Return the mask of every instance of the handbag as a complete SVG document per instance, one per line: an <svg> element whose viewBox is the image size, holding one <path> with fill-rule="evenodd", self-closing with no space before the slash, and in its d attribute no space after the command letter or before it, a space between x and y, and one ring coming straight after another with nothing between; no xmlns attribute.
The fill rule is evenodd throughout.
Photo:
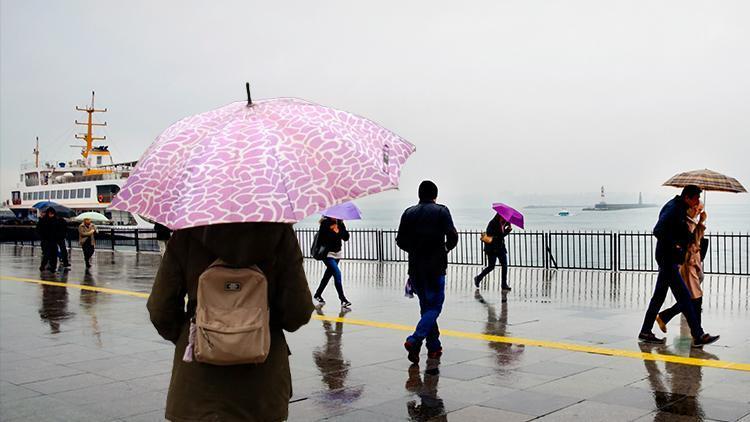
<svg viewBox="0 0 750 422"><path fill-rule="evenodd" d="M487 234L486 232L482 232L480 236L480 239L483 243L488 244L492 243L493 239L493 237L488 235Z"/></svg>
<svg viewBox="0 0 750 422"><path fill-rule="evenodd" d="M316 233L313 240L310 252L310 254L314 259L319 260L323 260L327 257L328 253L328 248L320 243L320 238L319 233Z"/></svg>

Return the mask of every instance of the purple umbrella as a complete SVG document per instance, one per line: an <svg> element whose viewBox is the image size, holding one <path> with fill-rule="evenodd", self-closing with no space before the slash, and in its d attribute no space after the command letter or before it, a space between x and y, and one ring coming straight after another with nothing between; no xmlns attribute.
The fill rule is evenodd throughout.
<svg viewBox="0 0 750 422"><path fill-rule="evenodd" d="M360 209L352 202L347 202L342 204L332 207L322 212L322 216L344 220L360 220L362 217Z"/></svg>
<svg viewBox="0 0 750 422"><path fill-rule="evenodd" d="M498 214L508 222L522 229L524 228L524 218L522 214L518 211L511 207L505 204L501 203L494 203L492 207Z"/></svg>

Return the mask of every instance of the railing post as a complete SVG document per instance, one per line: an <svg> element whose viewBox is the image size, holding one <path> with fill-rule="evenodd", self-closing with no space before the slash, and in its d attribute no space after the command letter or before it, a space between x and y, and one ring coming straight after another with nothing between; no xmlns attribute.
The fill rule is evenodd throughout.
<svg viewBox="0 0 750 422"><path fill-rule="evenodd" d="M111 241L111 250L114 251L115 249L115 232L114 228L112 228L110 229Z"/></svg>
<svg viewBox="0 0 750 422"><path fill-rule="evenodd" d="M549 238L548 240L549 233L547 232L543 232L542 235L542 247L543 263L544 269L549 269L549 258L547 253L546 253L548 246Z"/></svg>
<svg viewBox="0 0 750 422"><path fill-rule="evenodd" d="M377 237L377 254L378 262L382 263L384 259L383 246L383 232L380 228L376 231Z"/></svg>
<svg viewBox="0 0 750 422"><path fill-rule="evenodd" d="M136 252L140 252L139 237L139 230L140 229L136 228L134 230L134 236Z"/></svg>

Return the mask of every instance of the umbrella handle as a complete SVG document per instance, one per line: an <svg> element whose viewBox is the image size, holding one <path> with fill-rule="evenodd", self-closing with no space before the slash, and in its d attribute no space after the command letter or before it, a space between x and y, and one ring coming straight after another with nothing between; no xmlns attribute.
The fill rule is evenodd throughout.
<svg viewBox="0 0 750 422"><path fill-rule="evenodd" d="M246 82L247 103L247 106L250 107L253 105L252 103L250 90L250 86L249 82Z"/></svg>

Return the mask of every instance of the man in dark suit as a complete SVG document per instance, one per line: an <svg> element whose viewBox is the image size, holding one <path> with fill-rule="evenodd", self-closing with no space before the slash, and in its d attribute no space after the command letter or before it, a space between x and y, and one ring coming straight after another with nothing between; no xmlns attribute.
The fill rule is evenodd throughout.
<svg viewBox="0 0 750 422"><path fill-rule="evenodd" d="M654 335L652 329L657 315L666 298L667 290L671 290L679 306L689 325L693 339L693 346L698 347L718 341L719 336L713 336L703 331L692 303L692 298L687 286L679 273L679 265L684 262L685 255L691 235L687 222L687 212L689 208L699 204L701 191L699 187L690 185L685 187L680 195L667 202L661 210L659 215L659 219L653 231L657 241L655 256L659 269L655 289L648 308L641 331L638 337L641 342L663 344L665 340Z"/></svg>

